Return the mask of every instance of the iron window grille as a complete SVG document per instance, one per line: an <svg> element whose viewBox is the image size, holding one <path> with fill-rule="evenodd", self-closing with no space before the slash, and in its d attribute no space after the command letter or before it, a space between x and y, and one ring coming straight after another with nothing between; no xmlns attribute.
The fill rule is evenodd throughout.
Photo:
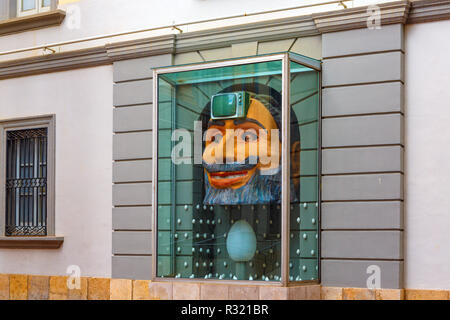
<svg viewBox="0 0 450 320"><path fill-rule="evenodd" d="M5 236L40 236L47 235L47 155L48 133L47 128L35 128L33 129L7 131L6 136L6 165L5 208L6 212L5 231Z"/></svg>

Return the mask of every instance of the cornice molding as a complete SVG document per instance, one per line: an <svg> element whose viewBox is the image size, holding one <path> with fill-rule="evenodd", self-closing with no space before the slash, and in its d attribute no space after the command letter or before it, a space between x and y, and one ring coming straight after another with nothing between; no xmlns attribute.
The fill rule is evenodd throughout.
<svg viewBox="0 0 450 320"><path fill-rule="evenodd" d="M362 7L296 17L281 19L194 32L148 38L107 44L99 47L61 53L54 53L43 56L0 62L0 79L10 78L100 65L111 64L115 61L164 54L172 54L218 48L237 43L256 41L262 42L266 41L281 40L289 38L311 36L326 33L367 27L368 14L367 7ZM429 0L416 2L404 1L397 1L379 5L381 12L381 25L402 23L400 24L450 19L450 0Z"/></svg>
<svg viewBox="0 0 450 320"><path fill-rule="evenodd" d="M28 16L14 18L3 21L0 21L0 34L1 36L14 33L47 27L51 26L60 25L64 19L66 15L64 11L60 10L54 10L46 12L40 13Z"/></svg>
<svg viewBox="0 0 450 320"><path fill-rule="evenodd" d="M408 17L407 23L416 23L423 22L436 21L450 19L450 0L423 0L421 1L416 1L411 3L411 8L410 13Z"/></svg>
<svg viewBox="0 0 450 320"><path fill-rule="evenodd" d="M175 35L166 35L157 37L142 39L120 42L111 44L107 44L105 47L107 52L108 58L112 61L122 60L162 54L175 53Z"/></svg>
<svg viewBox="0 0 450 320"><path fill-rule="evenodd" d="M353 29L367 28L367 24L370 17L370 12L367 11L369 7L365 6L366 7L361 7L323 13L313 15L315 24L320 33L324 33L341 31ZM381 17L380 21L381 25L395 24L400 23L405 24L408 16L410 5L410 1L398 1L377 5L380 9Z"/></svg>
<svg viewBox="0 0 450 320"><path fill-rule="evenodd" d="M0 80L8 78L32 75L44 73L74 69L79 68L103 65L112 63L111 59L108 57L106 47L104 46L61 53L50 54L43 56L34 57L17 60L2 62L0 64Z"/></svg>

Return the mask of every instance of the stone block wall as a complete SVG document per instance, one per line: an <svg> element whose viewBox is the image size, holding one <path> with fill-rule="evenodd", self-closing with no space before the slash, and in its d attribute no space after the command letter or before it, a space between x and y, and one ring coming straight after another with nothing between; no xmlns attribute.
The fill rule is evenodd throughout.
<svg viewBox="0 0 450 320"><path fill-rule="evenodd" d="M174 282L154 282L147 280L114 279L106 278L80 277L80 289L69 289L67 284L68 276L50 276L7 274L0 274L0 300L450 300L450 290L394 289L379 289L328 287L317 285L307 285L291 287L283 287L260 285L247 285L227 283L220 284L216 283Z"/></svg>

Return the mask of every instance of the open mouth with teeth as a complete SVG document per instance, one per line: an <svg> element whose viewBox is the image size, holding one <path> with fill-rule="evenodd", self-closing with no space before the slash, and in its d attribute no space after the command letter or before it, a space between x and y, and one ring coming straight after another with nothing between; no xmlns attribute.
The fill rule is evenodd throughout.
<svg viewBox="0 0 450 320"><path fill-rule="evenodd" d="M234 188L238 188L244 185L249 180L253 173L254 169L251 170L231 171L207 172L211 185L217 188L225 188L229 187Z"/></svg>

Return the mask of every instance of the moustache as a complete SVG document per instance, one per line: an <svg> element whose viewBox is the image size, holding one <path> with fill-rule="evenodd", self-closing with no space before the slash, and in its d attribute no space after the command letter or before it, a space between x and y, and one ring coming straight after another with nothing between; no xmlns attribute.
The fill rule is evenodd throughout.
<svg viewBox="0 0 450 320"><path fill-rule="evenodd" d="M203 160L202 159L202 164L205 169L209 172L211 173L218 172L229 172L249 170L255 167L259 160L257 156L248 156L244 161L240 162L235 162L220 164L212 163L208 163Z"/></svg>

